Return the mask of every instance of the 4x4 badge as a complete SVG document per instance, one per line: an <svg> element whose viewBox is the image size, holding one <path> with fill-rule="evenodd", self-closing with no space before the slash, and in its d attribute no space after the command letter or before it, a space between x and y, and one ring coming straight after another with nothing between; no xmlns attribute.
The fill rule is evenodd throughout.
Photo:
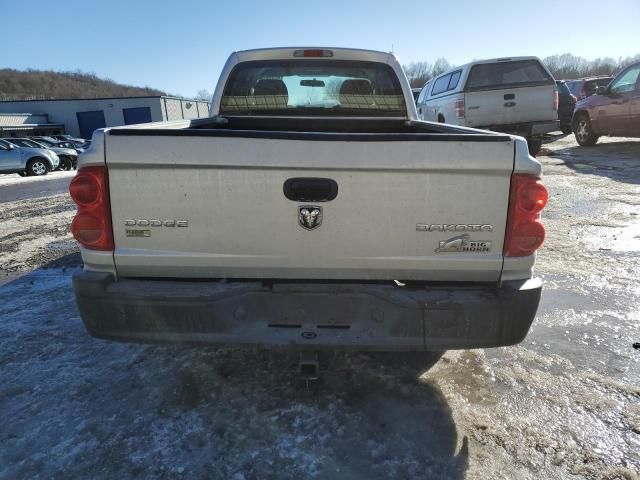
<svg viewBox="0 0 640 480"><path fill-rule="evenodd" d="M449 253L472 252L487 252L491 251L491 241L487 241L471 240L469 234L464 234L462 235L450 238L444 241L439 241L439 247L434 251L437 253Z"/></svg>
<svg viewBox="0 0 640 480"><path fill-rule="evenodd" d="M322 207L318 206L304 205L306 206L298 206L298 224L303 228L307 230L312 230L318 228L322 223Z"/></svg>

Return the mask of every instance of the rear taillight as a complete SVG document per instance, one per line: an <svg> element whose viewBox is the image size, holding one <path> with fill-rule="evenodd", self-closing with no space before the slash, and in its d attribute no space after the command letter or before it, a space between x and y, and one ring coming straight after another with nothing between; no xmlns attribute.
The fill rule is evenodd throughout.
<svg viewBox="0 0 640 480"><path fill-rule="evenodd" d="M70 194L77 206L77 213L72 222L71 231L77 241L85 248L96 250L110 251L114 249L114 245L111 218L107 168L102 166L82 167L69 185Z"/></svg>
<svg viewBox="0 0 640 480"><path fill-rule="evenodd" d="M455 112L456 118L460 119L465 118L465 101L464 99L460 99L455 101Z"/></svg>
<svg viewBox="0 0 640 480"><path fill-rule="evenodd" d="M545 236L545 229L540 221L541 213L548 201L548 192L537 176L524 174L513 174L511 181L508 216L504 247L504 256L509 257L520 257L532 255L543 243Z"/></svg>
<svg viewBox="0 0 640 480"><path fill-rule="evenodd" d="M557 88L554 87L553 96L553 111L558 111L559 103L559 94Z"/></svg>

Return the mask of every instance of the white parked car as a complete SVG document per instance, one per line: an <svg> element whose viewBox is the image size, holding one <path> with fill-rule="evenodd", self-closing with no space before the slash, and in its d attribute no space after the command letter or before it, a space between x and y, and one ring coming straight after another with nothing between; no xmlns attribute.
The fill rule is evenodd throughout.
<svg viewBox="0 0 640 480"><path fill-rule="evenodd" d="M424 120L476 128L486 129L523 136L528 140L530 152L534 155L540 150L542 134L558 130L558 92L553 76L537 57L514 57L475 61L448 71L429 81L422 90L417 102L418 116Z"/></svg>

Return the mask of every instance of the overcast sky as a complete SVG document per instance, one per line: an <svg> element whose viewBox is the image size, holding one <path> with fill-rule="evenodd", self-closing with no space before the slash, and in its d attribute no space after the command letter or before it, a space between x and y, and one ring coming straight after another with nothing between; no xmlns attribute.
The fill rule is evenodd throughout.
<svg viewBox="0 0 640 480"><path fill-rule="evenodd" d="M591 0L569 1L490 0L476 1L302 0L293 2L263 1L173 1L113 0L103 1L73 0L40 1L22 0L0 0L0 67L87 71L127 84L155 87L174 94L193 96L200 89L212 90L227 56L235 50L276 46L330 46L393 50L403 63L446 57L451 63L460 64L474 59L521 55L545 56L568 52L590 59L607 56L618 58L640 53L640 0L617 0L613 3Z"/></svg>

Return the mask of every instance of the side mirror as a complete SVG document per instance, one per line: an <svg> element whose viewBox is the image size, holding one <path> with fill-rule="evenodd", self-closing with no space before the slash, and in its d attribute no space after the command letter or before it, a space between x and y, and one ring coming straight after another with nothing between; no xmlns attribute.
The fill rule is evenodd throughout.
<svg viewBox="0 0 640 480"><path fill-rule="evenodd" d="M10 143L9 142L8 147L10 150L14 150L16 148L15 145L14 145Z"/></svg>
<svg viewBox="0 0 640 480"><path fill-rule="evenodd" d="M606 95L608 92L608 86L597 86L595 92L598 95Z"/></svg>

